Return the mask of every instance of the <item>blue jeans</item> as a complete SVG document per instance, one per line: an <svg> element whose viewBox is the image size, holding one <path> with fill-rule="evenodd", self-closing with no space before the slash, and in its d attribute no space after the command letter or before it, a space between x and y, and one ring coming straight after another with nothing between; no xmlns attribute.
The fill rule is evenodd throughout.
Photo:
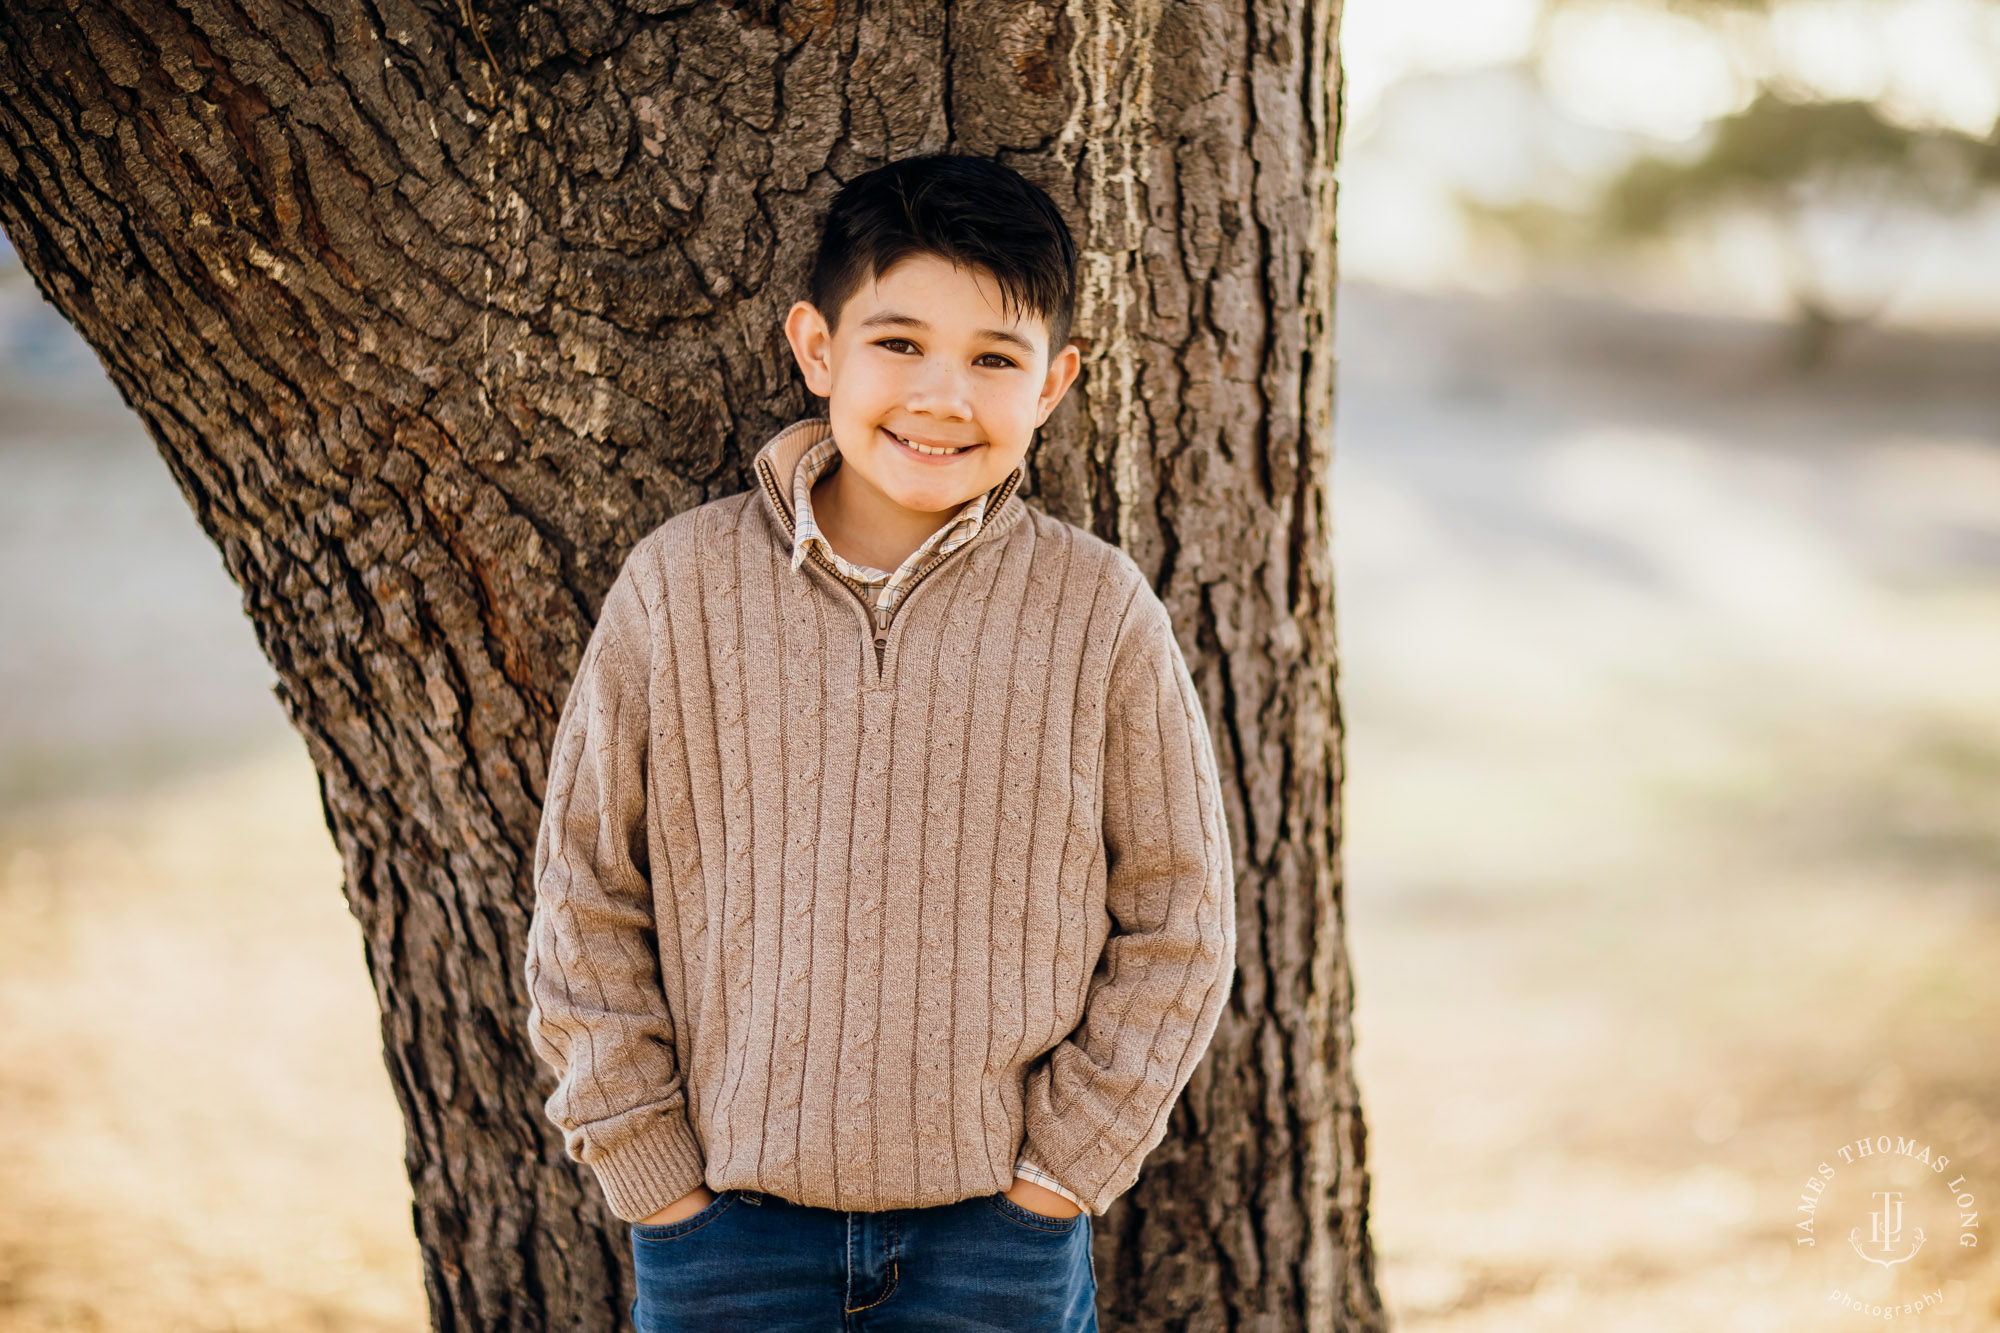
<svg viewBox="0 0 2000 1333"><path fill-rule="evenodd" d="M765 1194L730 1190L695 1215L669 1225L630 1228L639 1291L631 1312L638 1333L725 1333L730 1330L791 1333L1096 1333L1089 1217L1054 1219L1021 1208L996 1193L939 1207L850 1213L802 1206Z"/></svg>

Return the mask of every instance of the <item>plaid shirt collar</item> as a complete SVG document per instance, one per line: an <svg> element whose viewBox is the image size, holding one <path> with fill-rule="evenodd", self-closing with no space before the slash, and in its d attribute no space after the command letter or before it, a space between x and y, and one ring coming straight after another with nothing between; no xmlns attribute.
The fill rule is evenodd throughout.
<svg viewBox="0 0 2000 1333"><path fill-rule="evenodd" d="M848 581L872 592L876 609L892 612L913 577L936 559L941 559L975 537L983 526L991 489L970 500L891 572L849 562L835 552L813 519L810 490L817 481L840 465L840 454L830 433L807 450L796 467L792 487L795 532L790 567L798 571L814 546Z"/></svg>

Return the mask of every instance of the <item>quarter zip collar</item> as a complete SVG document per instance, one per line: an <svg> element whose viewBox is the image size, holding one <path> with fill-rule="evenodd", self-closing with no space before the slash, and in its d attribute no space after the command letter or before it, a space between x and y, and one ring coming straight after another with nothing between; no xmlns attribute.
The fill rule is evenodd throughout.
<svg viewBox="0 0 2000 1333"><path fill-rule="evenodd" d="M788 555L796 541L796 523L789 498L796 467L806 451L830 434L830 424L825 418L810 418L786 427L764 444L753 460L763 507ZM1019 465L993 490L981 528L969 540L948 554L935 557L912 577L903 595L904 604L939 567L1013 526L1025 512L1025 502L1016 494L1025 474ZM872 605L839 572L816 544L808 548L807 558L838 586L865 618L875 664L870 688L883 686L894 613Z"/></svg>

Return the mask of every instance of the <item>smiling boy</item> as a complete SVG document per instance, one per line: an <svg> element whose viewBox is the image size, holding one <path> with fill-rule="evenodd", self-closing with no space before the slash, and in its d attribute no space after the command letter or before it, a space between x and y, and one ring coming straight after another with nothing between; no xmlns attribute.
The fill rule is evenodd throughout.
<svg viewBox="0 0 2000 1333"><path fill-rule="evenodd" d="M1136 565L1116 548L1031 506L1019 493L1028 446L1076 378L1074 244L1053 202L1011 169L973 157L934 155L894 163L850 181L830 206L808 293L784 321L804 381L828 412L780 430L754 458L755 489L678 514L636 544L608 595L557 727L535 864L536 904L526 961L533 1046L559 1075L546 1110L632 1231L640 1330L1094 1330L1090 1218L1131 1185L1212 1034L1234 974L1232 858L1208 728L1165 609Z"/></svg>

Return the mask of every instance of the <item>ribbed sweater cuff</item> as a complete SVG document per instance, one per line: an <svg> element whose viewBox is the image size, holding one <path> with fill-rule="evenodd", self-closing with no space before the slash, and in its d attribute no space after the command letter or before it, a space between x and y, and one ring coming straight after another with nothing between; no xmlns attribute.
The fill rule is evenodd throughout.
<svg viewBox="0 0 2000 1333"><path fill-rule="evenodd" d="M1021 1156L1040 1165L1052 1174L1059 1170L1068 1195L1094 1215L1101 1215L1111 1202L1130 1187L1138 1171L1130 1144L1121 1144L1101 1133L1080 1127L1074 1135L1067 1133L1071 1126L1042 1125L1022 1150ZM1058 1168L1045 1165L1051 1162L1063 1163Z"/></svg>
<svg viewBox="0 0 2000 1333"><path fill-rule="evenodd" d="M631 1137L613 1150L593 1149L588 1159L615 1216L633 1223L675 1202L704 1183L705 1164L702 1152L683 1114L653 1118L646 1133Z"/></svg>

